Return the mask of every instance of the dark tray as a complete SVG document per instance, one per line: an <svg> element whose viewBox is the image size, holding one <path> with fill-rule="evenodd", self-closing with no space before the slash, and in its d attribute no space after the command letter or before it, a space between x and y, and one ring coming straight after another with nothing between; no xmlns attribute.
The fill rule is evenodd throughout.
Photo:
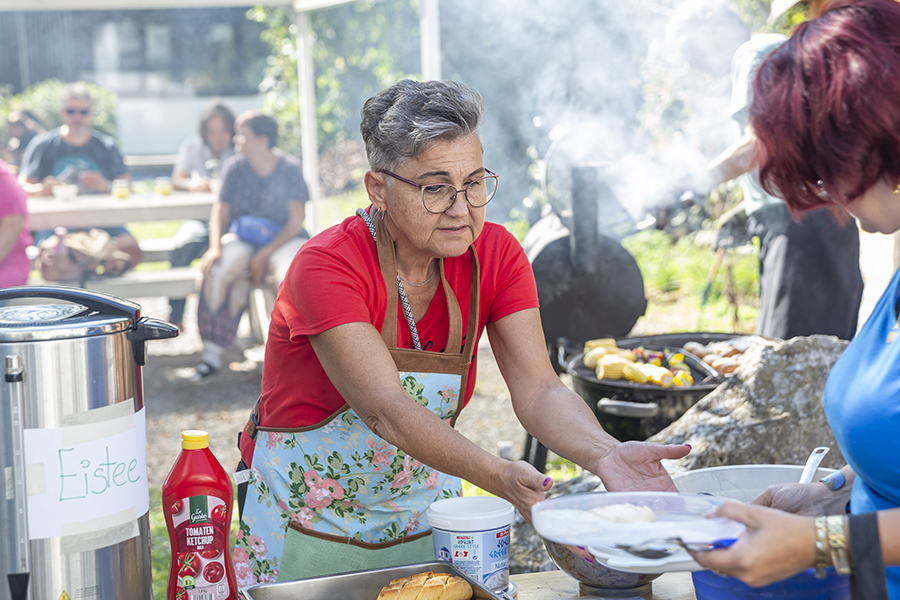
<svg viewBox="0 0 900 600"><path fill-rule="evenodd" d="M428 571L453 575L463 578L472 586L475 600L513 600L509 596L495 592L474 581L451 564L443 561L429 562L372 570L354 572L285 582L260 584L254 585L242 591L243 598L254 600L375 600L384 586L392 580Z"/></svg>

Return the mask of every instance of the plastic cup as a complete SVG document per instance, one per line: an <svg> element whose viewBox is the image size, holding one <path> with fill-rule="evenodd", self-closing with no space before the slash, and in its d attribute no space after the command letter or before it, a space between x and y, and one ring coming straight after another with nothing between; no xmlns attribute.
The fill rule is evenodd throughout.
<svg viewBox="0 0 900 600"><path fill-rule="evenodd" d="M117 179L112 182L111 192L113 197L120 199L125 199L129 197L130 193L130 182L126 179Z"/></svg>
<svg viewBox="0 0 900 600"><path fill-rule="evenodd" d="M173 189L171 179L167 177L159 177L155 179L155 189L156 193L160 195L165 196L171 195Z"/></svg>

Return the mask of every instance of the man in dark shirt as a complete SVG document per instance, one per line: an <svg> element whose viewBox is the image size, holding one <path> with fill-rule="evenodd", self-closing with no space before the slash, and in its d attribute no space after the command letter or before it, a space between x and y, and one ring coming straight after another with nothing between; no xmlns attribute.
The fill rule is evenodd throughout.
<svg viewBox="0 0 900 600"><path fill-rule="evenodd" d="M113 179L130 179L122 156L113 139L96 131L91 128L94 111L93 102L85 86L76 84L66 88L60 113L64 122L62 126L33 139L26 150L20 169L20 175L30 195L46 196L51 194L52 187L60 183L78 183L81 193L109 193Z"/></svg>
<svg viewBox="0 0 900 600"><path fill-rule="evenodd" d="M113 179L131 179L121 153L113 139L91 128L94 112L93 101L86 87L80 84L72 84L65 89L60 114L64 123L61 127L35 137L27 147L19 171L21 183L30 196L51 196L53 186L64 184L78 184L80 193L109 193ZM103 228L116 238L117 247L131 255L133 265L140 261L141 252L137 242L124 227ZM50 232L36 232L35 241L48 237Z"/></svg>

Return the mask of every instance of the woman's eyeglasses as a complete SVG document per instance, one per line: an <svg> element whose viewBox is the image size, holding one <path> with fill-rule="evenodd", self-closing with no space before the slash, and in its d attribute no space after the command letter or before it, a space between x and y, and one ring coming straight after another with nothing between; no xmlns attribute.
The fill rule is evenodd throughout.
<svg viewBox="0 0 900 600"><path fill-rule="evenodd" d="M488 169L484 170L488 174L469 183L461 190L450 184L441 183L427 184L422 184L406 179L386 170L377 171L406 183L420 188L423 205L427 211L433 214L442 214L452 207L459 192L463 192L467 202L474 208L484 207L492 198L497 190L499 177Z"/></svg>
<svg viewBox="0 0 900 600"><path fill-rule="evenodd" d="M70 116L74 116L74 115L78 114L82 116L86 116L92 111L89 109L80 109L66 108L65 113Z"/></svg>

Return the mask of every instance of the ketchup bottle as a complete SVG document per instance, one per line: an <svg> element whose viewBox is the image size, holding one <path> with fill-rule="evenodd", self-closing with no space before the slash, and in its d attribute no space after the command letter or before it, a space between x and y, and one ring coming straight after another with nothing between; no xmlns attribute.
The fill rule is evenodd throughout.
<svg viewBox="0 0 900 600"><path fill-rule="evenodd" d="M233 489L229 476L208 448L208 433L203 431L182 431L182 449L166 479L162 489L162 503L170 539L172 556L166 596L167 600L237 600L238 594L229 541L233 502Z"/></svg>

